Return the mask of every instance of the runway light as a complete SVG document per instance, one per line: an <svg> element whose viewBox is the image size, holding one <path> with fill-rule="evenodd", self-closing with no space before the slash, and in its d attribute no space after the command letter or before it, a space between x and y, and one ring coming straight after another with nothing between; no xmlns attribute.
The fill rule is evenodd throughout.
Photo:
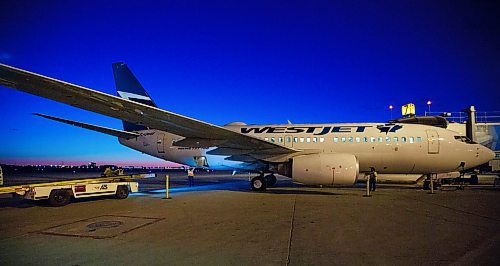
<svg viewBox="0 0 500 266"><path fill-rule="evenodd" d="M428 109L429 114L431 112L431 108L430 110L431 107L431 103L432 104L431 100L429 100L427 101Z"/></svg>
<svg viewBox="0 0 500 266"><path fill-rule="evenodd" d="M392 110L393 109L393 105L389 105L389 109Z"/></svg>

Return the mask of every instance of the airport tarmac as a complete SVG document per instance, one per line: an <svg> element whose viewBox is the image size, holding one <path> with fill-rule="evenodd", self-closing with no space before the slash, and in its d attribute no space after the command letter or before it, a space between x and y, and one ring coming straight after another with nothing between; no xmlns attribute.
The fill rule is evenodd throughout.
<svg viewBox="0 0 500 266"><path fill-rule="evenodd" d="M17 199L0 199L0 265L61 265L159 265L280 265L385 264L472 264L497 265L498 250L500 250L500 191L492 189L471 189L452 191L438 191L434 194L409 186L380 186L371 198L363 197L364 188L323 188L294 185L287 179L280 179L278 186L265 192L250 192L246 175L197 178L197 186L190 188L184 186L182 177L173 177L172 199L165 201L162 178L141 181L141 191L124 200L106 198L78 201L64 207L56 208Z"/></svg>

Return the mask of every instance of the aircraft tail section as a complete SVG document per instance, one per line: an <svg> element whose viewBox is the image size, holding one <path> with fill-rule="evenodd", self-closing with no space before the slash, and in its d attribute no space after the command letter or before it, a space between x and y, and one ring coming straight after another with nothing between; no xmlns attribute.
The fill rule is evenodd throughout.
<svg viewBox="0 0 500 266"><path fill-rule="evenodd" d="M150 106L157 107L156 105L149 95L130 70L126 64L122 62L112 64L113 71L117 93L119 97ZM124 121L123 122L123 127L125 131L135 131L146 130L147 128L143 126L134 124Z"/></svg>

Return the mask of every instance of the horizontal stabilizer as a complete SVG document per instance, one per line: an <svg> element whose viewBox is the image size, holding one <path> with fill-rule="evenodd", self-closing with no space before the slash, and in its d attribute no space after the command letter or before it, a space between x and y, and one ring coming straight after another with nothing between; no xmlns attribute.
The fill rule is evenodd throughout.
<svg viewBox="0 0 500 266"><path fill-rule="evenodd" d="M129 139L138 137L140 134L132 132L123 131L109 128L90 124L74 121L56 117L51 116L37 113L34 113L34 115L64 123L83 128L91 130L110 135L115 136L121 138Z"/></svg>

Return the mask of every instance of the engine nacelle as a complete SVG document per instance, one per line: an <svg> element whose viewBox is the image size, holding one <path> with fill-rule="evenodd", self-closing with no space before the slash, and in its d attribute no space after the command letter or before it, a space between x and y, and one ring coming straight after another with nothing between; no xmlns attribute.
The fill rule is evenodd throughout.
<svg viewBox="0 0 500 266"><path fill-rule="evenodd" d="M291 161L291 176L294 182L315 185L353 185L356 181L359 175L359 163L356 157L352 154L313 154L294 157Z"/></svg>

